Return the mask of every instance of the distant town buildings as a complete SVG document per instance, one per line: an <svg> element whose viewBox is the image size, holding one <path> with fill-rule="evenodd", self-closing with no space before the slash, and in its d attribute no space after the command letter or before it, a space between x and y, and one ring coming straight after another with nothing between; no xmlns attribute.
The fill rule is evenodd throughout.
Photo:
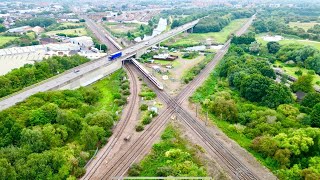
<svg viewBox="0 0 320 180"><path fill-rule="evenodd" d="M21 26L23 27L14 28L7 30L7 32L12 33L16 33L21 34L29 32L27 31L32 31L36 33L36 34L40 34L40 33L44 32L44 28L38 26L34 27L28 26Z"/></svg>
<svg viewBox="0 0 320 180"><path fill-rule="evenodd" d="M66 37L62 43L48 43L43 45L39 45L22 47L14 47L10 48L0 49L0 75L6 74L13 69L21 67L26 64L32 64L37 61L41 61L45 58L56 56L70 56L76 54L80 54L78 55L84 56L90 59L97 59L107 55L104 53L100 53L99 51L91 50L94 44L91 37L83 36L84 37L67 38Z"/></svg>

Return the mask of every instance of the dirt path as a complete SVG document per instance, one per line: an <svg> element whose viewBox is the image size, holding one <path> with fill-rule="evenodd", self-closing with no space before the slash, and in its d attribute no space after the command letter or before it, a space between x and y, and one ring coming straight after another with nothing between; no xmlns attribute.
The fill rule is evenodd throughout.
<svg viewBox="0 0 320 180"><path fill-rule="evenodd" d="M191 68L195 66L199 63L204 59L204 55L201 55L193 59L183 59L181 53L177 54L180 57L174 61L177 61L170 64L174 64L172 69L167 69L169 71L168 80L163 80L162 78L162 74L156 73L154 73L154 75L159 81L163 83L166 90L171 96L175 96L176 95L184 88L186 84L181 80L183 77L186 71L190 70ZM149 67L146 68L152 73L152 69ZM162 66L158 64L151 64L148 66L157 65ZM167 68L163 67L162 69L166 69Z"/></svg>

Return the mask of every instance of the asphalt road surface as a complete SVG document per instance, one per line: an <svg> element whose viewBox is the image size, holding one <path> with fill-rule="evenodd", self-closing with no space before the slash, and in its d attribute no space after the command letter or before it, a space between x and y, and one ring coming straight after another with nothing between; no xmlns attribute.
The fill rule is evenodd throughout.
<svg viewBox="0 0 320 180"><path fill-rule="evenodd" d="M30 96L39 92L42 92L53 89L60 85L72 80L76 78L102 66L106 65L113 62L108 61L107 56L102 58L89 62L67 71L62 74L44 81L36 85L34 85L18 92L3 98L0 101L0 111L9 108L17 103L22 101ZM163 34L156 36L148 41L142 42L128 48L122 50L124 56L116 60L121 61L126 59L135 55L138 50L153 46L190 28L194 26L199 21L194 21L192 22L176 28ZM98 35L97 35L99 39L106 39L103 32L99 31ZM79 70L76 74L74 70Z"/></svg>

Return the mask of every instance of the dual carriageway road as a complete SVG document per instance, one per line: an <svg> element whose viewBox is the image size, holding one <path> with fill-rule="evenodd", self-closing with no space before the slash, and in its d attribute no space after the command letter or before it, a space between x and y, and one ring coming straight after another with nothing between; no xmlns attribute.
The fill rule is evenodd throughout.
<svg viewBox="0 0 320 180"><path fill-rule="evenodd" d="M35 94L39 92L42 92L55 89L63 84L74 81L73 80L83 76L89 72L94 71L98 69L102 66L107 66L115 61L108 61L108 56L95 60L93 60L87 63L81 65L51 78L43 81L39 83L28 87L20 91L2 98L0 100L0 111L8 108L24 100L30 96ZM194 26L198 21L194 21L192 22L176 28L163 34L156 36L148 41L148 43L142 42L128 48L122 49L123 57L117 59L116 61L122 61L131 57L135 56L138 51L143 50L159 43L184 31ZM105 30L97 29L96 26L92 25L93 21L87 21L88 26L91 30L96 32L97 37L103 42L110 42L106 37ZM119 50L115 45L114 48L111 52L115 52Z"/></svg>

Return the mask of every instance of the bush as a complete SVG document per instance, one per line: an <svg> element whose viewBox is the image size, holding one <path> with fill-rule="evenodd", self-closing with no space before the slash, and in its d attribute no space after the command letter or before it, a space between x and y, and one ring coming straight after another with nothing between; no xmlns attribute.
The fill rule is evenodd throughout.
<svg viewBox="0 0 320 180"><path fill-rule="evenodd" d="M294 73L299 76L300 76L304 73L300 70L296 71Z"/></svg>
<svg viewBox="0 0 320 180"><path fill-rule="evenodd" d="M147 104L143 104L140 106L140 110L144 111L148 109L148 105Z"/></svg>
<svg viewBox="0 0 320 180"><path fill-rule="evenodd" d="M114 99L121 99L122 97L120 93L115 93L114 95Z"/></svg>
<svg viewBox="0 0 320 180"><path fill-rule="evenodd" d="M135 128L137 132L140 132L144 130L144 129L143 125L140 124L135 127Z"/></svg>
<svg viewBox="0 0 320 180"><path fill-rule="evenodd" d="M125 95L130 95L130 91L127 89L123 90L122 89L122 94Z"/></svg>
<svg viewBox="0 0 320 180"><path fill-rule="evenodd" d="M133 164L129 169L128 173L130 177L131 176L139 176L141 172L142 169L141 166L137 164Z"/></svg>
<svg viewBox="0 0 320 180"><path fill-rule="evenodd" d="M116 104L119 106L125 105L126 103L127 102L122 99L115 99L114 102Z"/></svg>
<svg viewBox="0 0 320 180"><path fill-rule="evenodd" d="M313 70L309 70L308 73L310 75L315 75L315 71Z"/></svg>
<svg viewBox="0 0 320 180"><path fill-rule="evenodd" d="M145 117L144 116L142 123L144 125L146 125L150 123L152 119L149 115Z"/></svg>

